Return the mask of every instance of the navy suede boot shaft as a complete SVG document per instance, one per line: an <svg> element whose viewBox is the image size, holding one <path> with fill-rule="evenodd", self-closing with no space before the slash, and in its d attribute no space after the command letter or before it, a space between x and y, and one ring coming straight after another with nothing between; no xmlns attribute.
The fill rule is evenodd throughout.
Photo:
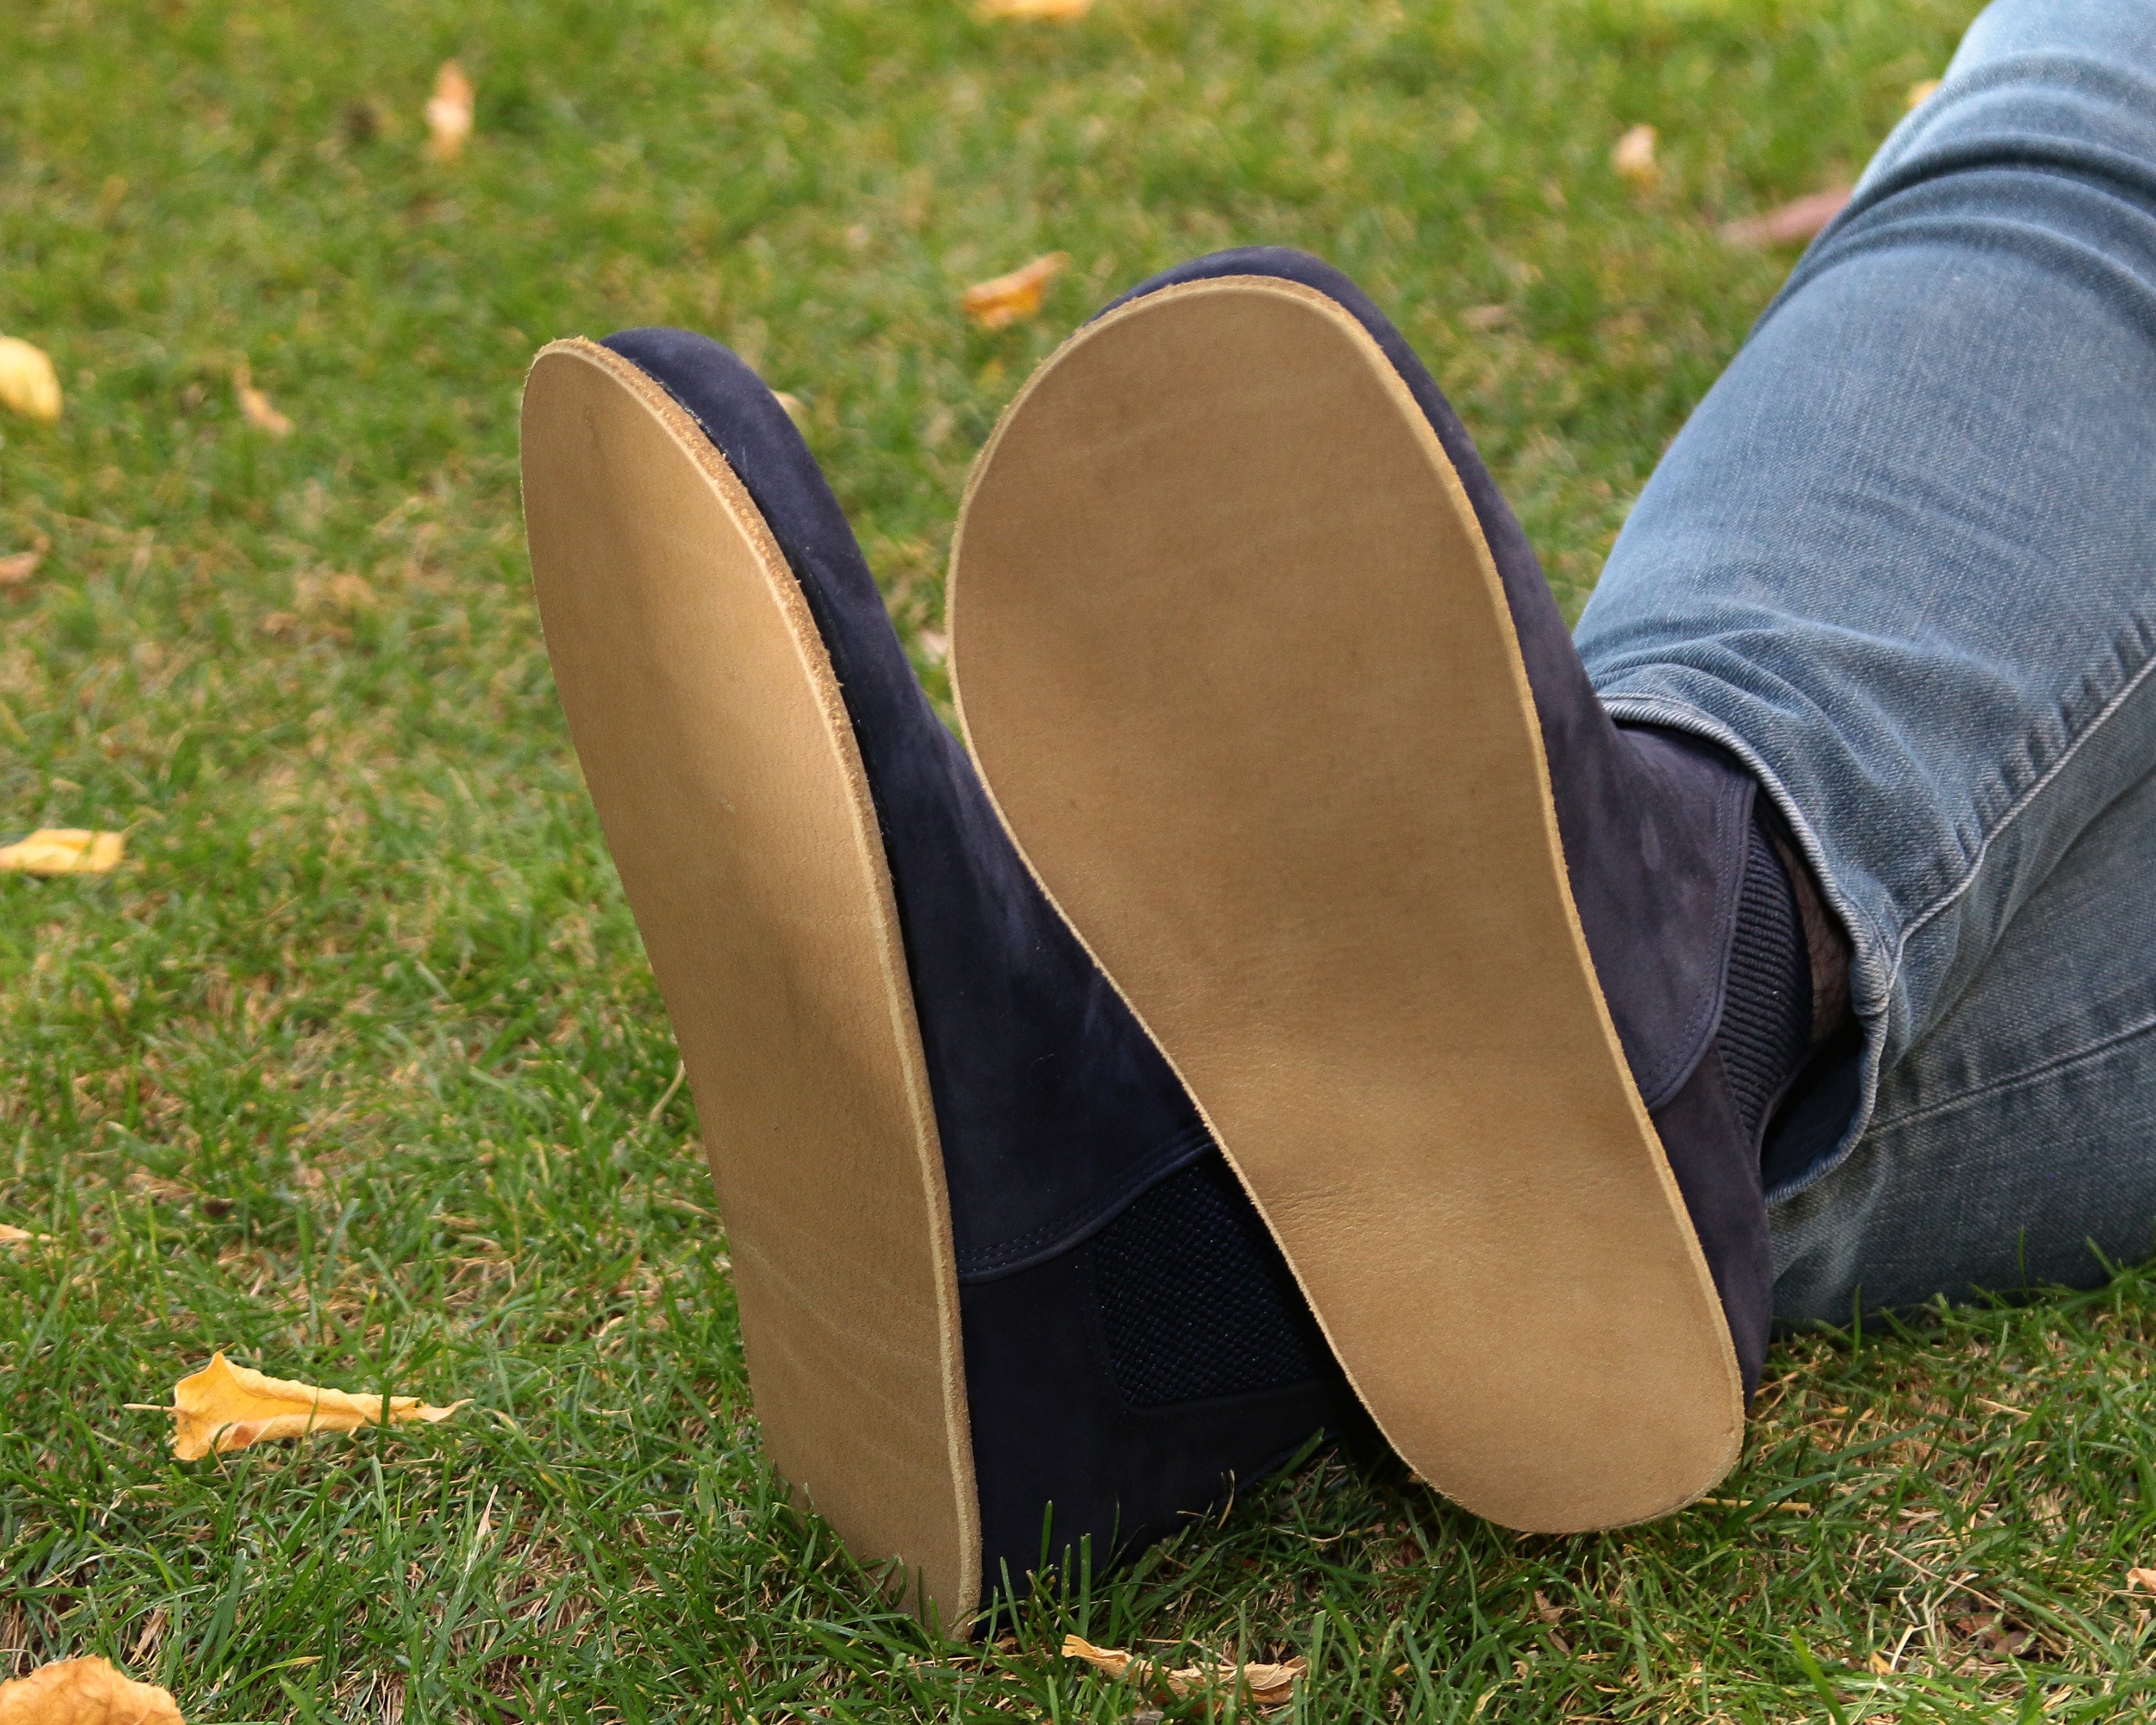
<svg viewBox="0 0 2156 1725"><path fill-rule="evenodd" d="M1766 1115L1800 1064L1810 996L1790 887L1760 828L1756 782L1716 747L1677 734L1616 726L1595 694L1529 543L1458 419L1412 349L1369 298L1337 269L1293 250L1250 248L1213 254L1151 278L1105 310L1183 283L1226 277L1271 276L1317 291L1348 312L1375 341L1425 417L1463 484L1496 567L1533 698L1570 888L1603 993L1640 1097L1652 1117L1715 1280L1748 1393L1757 1387L1771 1318L1771 1263L1758 1156Z"/></svg>
<svg viewBox="0 0 2156 1725"><path fill-rule="evenodd" d="M1354 1403L1274 1244L1166 1062L1042 893L1008 840L963 749L937 719L916 682L849 525L788 415L749 368L715 342L674 329L636 329L603 343L656 381L710 437L755 502L801 587L837 678L866 773L892 882L942 1149L956 1256L986 1585L993 1593L1090 1536L1095 1555L1173 1530L1180 1517L1286 1460L1317 1431L1354 1419Z"/></svg>

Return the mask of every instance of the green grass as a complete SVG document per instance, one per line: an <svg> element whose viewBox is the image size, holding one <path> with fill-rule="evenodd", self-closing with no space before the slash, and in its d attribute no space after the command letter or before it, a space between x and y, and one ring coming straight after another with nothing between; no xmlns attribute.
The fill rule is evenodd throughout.
<svg viewBox="0 0 2156 1725"><path fill-rule="evenodd" d="M1577 1540L1508 1537L1448 1508L1382 1457L1330 1450L1111 1578L1071 1578L987 1649L934 1642L888 1612L821 1527L788 1510L758 1462L719 1233L670 1038L566 743L528 594L515 498L515 400L528 355L552 335L672 322L719 334L795 395L932 686L940 689L941 566L963 475L1002 403L1078 317L1152 268L1239 240L1300 243L1344 264L1393 312L1461 407L1575 605L1655 458L1789 265L1720 245L1716 224L1851 174L1949 51L1969 0L1105 1L1075 27L982 27L953 0L374 5L0 0L0 327L54 353L69 394L62 424L0 423L0 555L49 535L45 568L0 600L0 828L124 826L131 860L111 878L0 881L0 1218L52 1237L0 1254L0 1654L14 1666L98 1651L175 1689L191 1719L1125 1719L1140 1699L1055 1657L1062 1632L1189 1657L1307 1655L1305 1719L2105 1720L2149 1704L2150 1616L2124 1573L2156 1547L2156 1280L1778 1350L1745 1465L1709 1503L1650 1527ZM151 1402L220 1345L277 1374L475 1402L444 1426L173 1463ZM1074 258L1038 322L984 336L957 317L959 288L1053 248ZM439 59L459 54L480 86L478 137L459 165L427 162L418 113ZM1664 181L1640 195L1609 173L1611 142L1642 120L1661 129ZM241 361L298 429L278 442L239 421L230 380Z"/></svg>

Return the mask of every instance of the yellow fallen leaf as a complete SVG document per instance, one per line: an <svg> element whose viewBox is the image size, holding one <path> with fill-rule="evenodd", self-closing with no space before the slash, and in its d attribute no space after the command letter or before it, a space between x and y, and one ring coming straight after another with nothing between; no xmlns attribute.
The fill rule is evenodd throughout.
<svg viewBox="0 0 2156 1725"><path fill-rule="evenodd" d="M62 396L59 380L51 360L41 349L20 338L0 336L0 404L19 415L48 423L57 421L62 414Z"/></svg>
<svg viewBox="0 0 2156 1725"><path fill-rule="evenodd" d="M1896 1667L1892 1659L1875 1650L1869 1655L1866 1662L1868 1669L1875 1674L1883 1676L1892 1676L1896 1674Z"/></svg>
<svg viewBox="0 0 2156 1725"><path fill-rule="evenodd" d="M1721 237L1729 244L1748 246L1774 246L1805 243L1817 234L1845 205L1851 193L1848 188L1838 188L1799 198L1757 216L1734 220L1722 226Z"/></svg>
<svg viewBox="0 0 2156 1725"><path fill-rule="evenodd" d="M2128 1571L2128 1589L2130 1591L2138 1587L2156 1594L2156 1568L2136 1567Z"/></svg>
<svg viewBox="0 0 2156 1725"><path fill-rule="evenodd" d="M0 847L0 871L15 871L44 876L82 873L110 873L123 859L125 834L77 829L39 829L14 844Z"/></svg>
<svg viewBox="0 0 2156 1725"><path fill-rule="evenodd" d="M1111 1678L1119 1679L1124 1676L1132 1664L1132 1656L1125 1650L1100 1647L1073 1634L1066 1634L1061 1650L1063 1656L1083 1661Z"/></svg>
<svg viewBox="0 0 2156 1725"><path fill-rule="evenodd" d="M439 67L434 88L424 110L429 136L429 151L438 161L449 162L459 159L474 128L475 89L457 60L450 59Z"/></svg>
<svg viewBox="0 0 2156 1725"><path fill-rule="evenodd" d="M276 409L264 393L252 384L250 368L244 362L235 369L234 383L242 416L249 424L280 440L290 435L295 427L290 419Z"/></svg>
<svg viewBox="0 0 2156 1725"><path fill-rule="evenodd" d="M49 535L39 532L34 536L30 550L0 557L0 588L21 584L36 573L52 543Z"/></svg>
<svg viewBox="0 0 2156 1725"><path fill-rule="evenodd" d="M317 1431L351 1432L364 1426L397 1423L444 1421L468 1402L460 1401L445 1408L427 1405L413 1397L390 1397L385 1419L382 1398L270 1378L251 1368L234 1367L220 1349L205 1368L177 1383L172 1408L128 1404L145 1411L167 1411L177 1416L172 1445L177 1460L194 1460L214 1451L226 1454L262 1442L305 1436Z"/></svg>
<svg viewBox="0 0 2156 1725"><path fill-rule="evenodd" d="M1296 1683L1306 1671L1306 1661L1299 1657L1285 1662L1240 1664L1224 1661L1209 1666L1167 1669L1122 1649L1100 1647L1075 1635L1066 1635L1061 1648L1063 1656L1082 1660L1111 1679L1126 1680L1150 1692L1180 1698L1214 1688L1240 1688L1246 1692L1253 1703L1260 1707L1279 1707L1291 1700Z"/></svg>
<svg viewBox="0 0 2156 1725"><path fill-rule="evenodd" d="M1645 189L1656 183L1661 173L1656 154L1658 135L1654 126L1642 124L1631 126L1620 137L1611 153L1611 168L1621 178L1637 188Z"/></svg>
<svg viewBox="0 0 2156 1725"><path fill-rule="evenodd" d="M1912 110L1918 106L1939 89L1942 80L1934 78L1917 81L1912 84L1906 91L1905 102L1907 108Z"/></svg>
<svg viewBox="0 0 2156 1725"><path fill-rule="evenodd" d="M1040 311L1045 286L1069 264L1068 254L1059 252L1040 256L1014 271L967 288L961 298L961 309L978 327L993 331L1034 316Z"/></svg>
<svg viewBox="0 0 2156 1725"><path fill-rule="evenodd" d="M46 1664L22 1679L0 1684L0 1725L183 1725L182 1717L171 1694L162 1687L130 1681L103 1658L91 1657Z"/></svg>
<svg viewBox="0 0 2156 1725"><path fill-rule="evenodd" d="M979 0L975 14L984 21L1015 20L1070 22L1084 17L1090 9L1091 0Z"/></svg>

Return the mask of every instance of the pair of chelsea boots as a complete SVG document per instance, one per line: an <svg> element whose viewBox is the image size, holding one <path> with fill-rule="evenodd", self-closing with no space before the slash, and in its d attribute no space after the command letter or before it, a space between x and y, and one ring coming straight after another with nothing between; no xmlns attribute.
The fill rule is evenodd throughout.
<svg viewBox="0 0 2156 1725"><path fill-rule="evenodd" d="M688 1067L726 1224L752 1389L771 1464L865 1561L891 1563L909 1607L952 1628L1089 1539L1096 1558L1134 1547L1366 1414L1416 1472L1471 1511L1521 1530L1566 1532L1650 1518L1703 1493L1732 1465L1766 1342L1771 1290L1758 1149L1768 1114L1804 1056L1810 981L1795 899L1750 778L1711 746L1607 718L1520 529L1430 377L1374 305L1338 271L1297 252L1219 253L1150 281L1093 319L1045 364L1007 412L973 475L952 554L953 671L970 754L926 702L843 515L785 411L747 367L715 342L664 328L552 344L534 363L523 405L524 507L544 630L573 739Z"/></svg>

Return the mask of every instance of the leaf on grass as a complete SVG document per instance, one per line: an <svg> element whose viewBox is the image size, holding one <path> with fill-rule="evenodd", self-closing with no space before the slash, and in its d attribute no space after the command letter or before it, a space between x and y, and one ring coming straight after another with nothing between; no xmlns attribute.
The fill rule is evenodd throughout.
<svg viewBox="0 0 2156 1725"><path fill-rule="evenodd" d="M424 111L429 133L429 151L438 161L450 162L459 159L474 128L475 89L456 59L449 59L440 66L432 95Z"/></svg>
<svg viewBox="0 0 2156 1725"><path fill-rule="evenodd" d="M182 1717L171 1694L162 1687L130 1681L104 1658L91 1657L47 1664L21 1679L0 1684L0 1725L183 1725Z"/></svg>
<svg viewBox="0 0 2156 1725"><path fill-rule="evenodd" d="M45 876L85 873L110 873L122 859L126 841L124 833L76 829L39 829L14 844L0 847L0 869Z"/></svg>
<svg viewBox="0 0 2156 1725"><path fill-rule="evenodd" d="M1906 107L1913 111L1940 88L1942 80L1933 78L1913 82L1907 89L1905 98Z"/></svg>
<svg viewBox="0 0 2156 1725"><path fill-rule="evenodd" d="M177 1460L193 1461L212 1452L229 1453L263 1442L302 1437L318 1431L350 1432L368 1425L414 1422L439 1423L468 1403L463 1400L445 1408L427 1405L413 1397L390 1397L386 1416L380 1395L358 1394L272 1378L250 1368L234 1367L219 1350L205 1368L177 1383L172 1407L143 1409L169 1412L177 1417L172 1446Z"/></svg>
<svg viewBox="0 0 2156 1725"><path fill-rule="evenodd" d="M1778 246L1809 242L1840 212L1851 195L1849 188L1837 188L1799 198L1761 214L1728 222L1720 229L1721 237L1729 244L1747 246Z"/></svg>
<svg viewBox="0 0 2156 1725"><path fill-rule="evenodd" d="M52 361L41 349L20 338L0 336L0 404L19 415L48 423L57 421L62 414L62 393Z"/></svg>
<svg viewBox="0 0 2156 1725"><path fill-rule="evenodd" d="M1112 1679L1126 1681L1150 1693L1178 1699L1214 1689L1240 1689L1260 1708L1285 1706L1291 1698L1296 1684L1306 1671L1306 1661L1300 1657L1283 1662L1239 1664L1227 1661L1169 1670L1125 1650L1099 1647L1075 1635L1066 1635L1061 1650L1064 1656L1081 1660Z"/></svg>
<svg viewBox="0 0 2156 1725"><path fill-rule="evenodd" d="M39 532L34 536L30 550L0 557L0 589L24 584L38 570L52 543L49 535Z"/></svg>
<svg viewBox="0 0 2156 1725"><path fill-rule="evenodd" d="M290 419L276 409L265 394L252 384L250 368L244 362L235 369L234 383L242 416L249 424L280 440L290 435L295 427Z"/></svg>
<svg viewBox="0 0 2156 1725"><path fill-rule="evenodd" d="M1635 188L1644 190L1656 184L1661 172L1655 154L1659 135L1653 126L1641 124L1632 126L1622 134L1613 149L1610 160L1613 171Z"/></svg>
<svg viewBox="0 0 2156 1725"><path fill-rule="evenodd" d="M2136 1567L2128 1569L2127 1575L2127 1586L2129 1592L2137 1587L2156 1594L2156 1568Z"/></svg>
<svg viewBox="0 0 2156 1725"><path fill-rule="evenodd" d="M49 1241L50 1236L34 1233L11 1224L0 1223L0 1247L8 1247L31 1243L45 1243Z"/></svg>
<svg viewBox="0 0 2156 1725"><path fill-rule="evenodd" d="M1040 310L1045 286L1069 264L1068 254L1059 252L1040 256L1012 272L968 287L961 296L961 309L980 328L994 331L1034 316Z"/></svg>
<svg viewBox="0 0 2156 1725"><path fill-rule="evenodd" d="M1091 0L978 0L975 15L984 21L1042 21L1071 22L1084 17L1091 8Z"/></svg>
<svg viewBox="0 0 2156 1725"><path fill-rule="evenodd" d="M2035 1640L2034 1630L2009 1619L2002 1612L1968 1615L1954 1620L1951 1626L1955 1634L1974 1643L1981 1651L1994 1657L2010 1658L2019 1656Z"/></svg>

